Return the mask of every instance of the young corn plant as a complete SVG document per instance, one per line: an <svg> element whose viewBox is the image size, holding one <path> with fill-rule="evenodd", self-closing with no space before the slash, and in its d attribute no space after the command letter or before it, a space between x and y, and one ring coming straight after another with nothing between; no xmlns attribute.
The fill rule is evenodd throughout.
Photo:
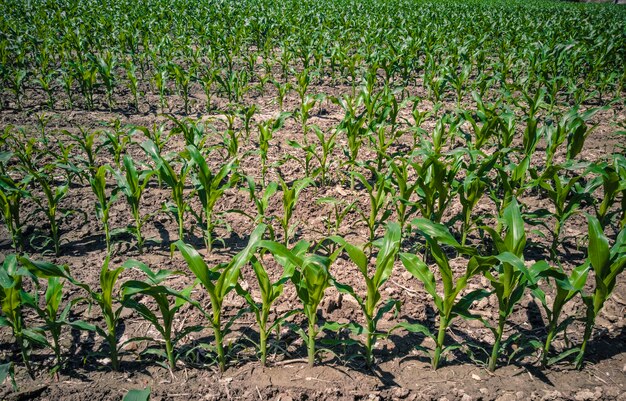
<svg viewBox="0 0 626 401"><path fill-rule="evenodd" d="M331 160L329 160L336 146L336 138L338 133L337 129L326 135L318 126L313 125L312 128L319 142L320 146L321 152L315 152L313 157L318 161L319 165L318 169L314 171L314 176L320 176L320 185L323 186L328 185L330 182Z"/></svg>
<svg viewBox="0 0 626 401"><path fill-rule="evenodd" d="M284 101L288 93L292 88L292 85L288 82L281 83L279 80L272 79L272 84L275 86L277 94L277 101L279 108L279 110L283 110Z"/></svg>
<svg viewBox="0 0 626 401"><path fill-rule="evenodd" d="M175 80L176 86L182 98L183 98L184 112L186 115L189 114L189 93L190 85L192 82L193 73L185 69L177 64L170 64L170 67L173 72L172 76L173 74Z"/></svg>
<svg viewBox="0 0 626 401"><path fill-rule="evenodd" d="M210 68L206 68L204 72L200 75L199 80L204 92L206 99L206 111L210 112L212 108L211 101L214 92L211 90L216 78L217 73L214 69Z"/></svg>
<svg viewBox="0 0 626 401"><path fill-rule="evenodd" d="M310 115L311 111L315 106L315 105L324 101L326 95L319 94L315 96L304 95L306 96L302 98L302 102L299 108L293 114L296 119L301 123L304 143L307 143L308 139L308 133L310 128L308 122Z"/></svg>
<svg viewBox="0 0 626 401"><path fill-rule="evenodd" d="M125 60L124 67L126 74L130 91L133 97L133 101L132 105L138 113L139 111L139 90L137 72L136 66L133 61L131 57Z"/></svg>
<svg viewBox="0 0 626 401"><path fill-rule="evenodd" d="M37 149L34 140L29 140L19 144L19 149L14 153L19 161L19 168L22 169L25 175L24 181L34 183L43 193L43 197L35 196L31 190L33 200L37 206L37 211L42 211L45 215L50 226L50 236L45 240L44 247L52 241L55 255L60 255L60 233L59 228L60 220L57 215L59 211L59 205L61 201L67 194L69 190L69 183L60 183L55 179L54 174L57 164L53 162L39 165L39 159L41 155Z"/></svg>
<svg viewBox="0 0 626 401"><path fill-rule="evenodd" d="M179 119L172 115L166 115L164 116L174 123L175 127L171 130L170 135L176 135L180 134L183 138L186 145L194 145L200 148L206 139L205 127L201 120L195 121L187 118L185 119Z"/></svg>
<svg viewBox="0 0 626 401"><path fill-rule="evenodd" d="M391 275L395 259L400 247L401 233L401 228L399 224L393 222L388 224L384 237L372 245L378 249L373 275L369 271L370 259L366 255L362 248L351 244L340 237L330 237L336 242L347 252L349 258L357 267L366 283L367 291L364 297L359 296L352 286L337 282L333 278L332 282L339 292L347 294L354 298L364 314L365 322L365 327L356 324L357 331L365 335L365 357L367 366L371 367L374 363L373 350L378 337L384 334L377 329L379 320L396 305L398 301L390 300L381 304L382 297L381 288Z"/></svg>
<svg viewBox="0 0 626 401"><path fill-rule="evenodd" d="M67 98L67 107L71 110L73 110L74 103L73 90L72 90L74 83L76 77L71 69L71 65L65 63L60 71L61 75L59 79L63 87L63 89Z"/></svg>
<svg viewBox="0 0 626 401"><path fill-rule="evenodd" d="M172 251L175 246L182 254L189 268L208 293L211 305L211 313L201 310L209 320L215 339L215 345L219 369L223 372L226 366L226 356L223 342L223 338L231 324L224 326L222 322L223 314L223 302L227 294L236 289L240 273L240 269L248 263L254 255L266 228L261 224L252 232L247 246L228 263L222 263L210 269L199 253L191 246L179 240L172 245Z"/></svg>
<svg viewBox="0 0 626 401"><path fill-rule="evenodd" d="M472 96L477 104L478 109L473 116L469 111L463 111L463 119L467 122L469 122L473 132L473 141L471 133L465 135L470 148L474 150L479 150L489 143L491 137L497 135L499 126L501 122L500 118L498 114L499 102L488 106L485 105L478 93L474 92L473 91ZM460 129L462 133L464 131Z"/></svg>
<svg viewBox="0 0 626 401"><path fill-rule="evenodd" d="M418 172L416 179L418 186L416 193L420 201L415 202L422 216L437 223L441 222L443 216L453 197L457 184L456 175L462 164L462 158L458 155L452 155L442 158L436 154L430 154L422 164Z"/></svg>
<svg viewBox="0 0 626 401"><path fill-rule="evenodd" d="M408 157L396 156L389 164L390 169L389 182L393 189L393 198L397 216L402 233L408 219L418 208L414 201L411 200L412 196L415 194L419 187L418 181L411 182L411 168L416 173L420 172L421 166L413 161L412 157Z"/></svg>
<svg viewBox="0 0 626 401"><path fill-rule="evenodd" d="M165 106L169 108L167 97L167 88L168 74L167 65L160 65L155 69L153 77L154 83L159 95L159 101L162 114L165 110Z"/></svg>
<svg viewBox="0 0 626 401"><path fill-rule="evenodd" d="M151 129L141 126L133 126L133 133L137 132L141 132L143 135L154 143L159 153L163 153L162 152L165 146L173 134L171 129L167 135L165 132L166 124L162 124L158 125L155 123Z"/></svg>
<svg viewBox="0 0 626 401"><path fill-rule="evenodd" d="M254 115L257 111L257 106L258 105L254 104L250 106L245 106L240 109L238 114L242 121L245 134L246 141L249 141L250 137L252 119L253 119Z"/></svg>
<svg viewBox="0 0 626 401"><path fill-rule="evenodd" d="M108 130L104 132L105 138L101 146L108 148L113 158L115 164L118 169L121 168L121 161L122 155L127 149L132 142L131 132L126 132L125 130L121 129L119 120L113 123L114 128L113 132Z"/></svg>
<svg viewBox="0 0 626 401"><path fill-rule="evenodd" d="M605 234L598 219L588 214L588 235L589 239L588 254L588 259L595 276L595 286L593 293L583 295L583 300L586 306L586 322L583 340L575 362L578 369L582 368L588 342L592 334L596 318L614 289L617 282L617 276L621 274L626 267L626 229L622 229L617 236L614 245L610 247L609 240Z"/></svg>
<svg viewBox="0 0 626 401"><path fill-rule="evenodd" d="M338 236L344 221L348 214L353 211L356 206L356 201L349 203L344 200L331 197L324 197L316 200L316 204L321 205L329 205L333 208L324 219L324 223L326 231L324 234L328 237L334 236Z"/></svg>
<svg viewBox="0 0 626 401"><path fill-rule="evenodd" d="M290 280L294 270L295 265L288 263L284 265L283 273L277 281L272 282L262 262L262 257L253 257L250 262L259 285L260 293L260 302L256 302L252 297L250 293L238 289L245 299L253 312L259 328L259 348L261 365L266 366L267 362L268 343L268 337L272 330L276 329L279 336L279 327L282 321L296 311L291 311L269 324L268 320L273 304L283 293L285 284Z"/></svg>
<svg viewBox="0 0 626 401"><path fill-rule="evenodd" d="M346 116L340 125L338 129L341 132L345 132L347 139L347 147L344 147L344 153L348 159L347 163L349 166L350 184L350 188L354 190L355 178L354 172L356 172L357 162L360 150L362 146L363 140L366 136L368 130L365 124L365 116L358 117L360 118Z"/></svg>
<svg viewBox="0 0 626 401"><path fill-rule="evenodd" d="M70 274L67 266L60 266L47 262L32 261L25 258L19 259L39 277L48 278L64 278L87 293L87 297L81 298L89 303L97 305L100 311L100 315L104 318L105 327L95 326L79 320L70 321L64 320L71 326L78 329L96 332L107 342L112 369L119 370L120 362L118 330L124 305L117 303L116 286L121 272L127 268L126 264L113 270L109 269L109 257L107 256L104 261L101 269L97 288L76 279ZM65 309L63 314L67 315Z"/></svg>
<svg viewBox="0 0 626 401"><path fill-rule="evenodd" d="M258 247L268 250L278 262L285 266L291 264L295 266L291 278L296 288L296 293L303 306L303 312L308 322L308 332L302 336L307 346L308 363L310 367L314 366L316 353L315 340L319 333L317 325L317 315L318 307L324 296L326 289L331 286L331 277L329 268L338 254L338 250L329 257L306 253L311 245L304 241L299 242L291 249L280 243L269 241L261 241Z"/></svg>
<svg viewBox="0 0 626 401"><path fill-rule="evenodd" d="M18 110L22 110L23 103L22 102L22 97L24 90L24 83L26 78L28 74L28 71L20 68L13 70L10 79L10 88L14 95L16 104Z"/></svg>
<svg viewBox="0 0 626 401"><path fill-rule="evenodd" d="M618 154L613 156L613 162L609 164L605 163L598 163L591 166L589 170L599 175L599 181L601 181L603 192L602 200L599 205L596 205L596 215L602 226L604 227L608 225L615 214L621 214L621 219L620 224L621 228L626 227L626 158ZM611 210L615 204L615 199L621 194L621 206L615 211Z"/></svg>
<svg viewBox="0 0 626 401"><path fill-rule="evenodd" d="M177 358L175 348L177 342L190 333L200 331L203 327L198 325L188 326L177 332L173 328L177 312L188 303L198 304L189 298L193 286L177 291L163 284L174 275L183 274L183 272L161 269L155 272L144 263L132 259L125 263L125 268L134 268L146 274L146 280L128 280L121 286L122 302L125 306L134 310L154 327L161 336L165 344L165 356L168 368L173 372L176 368L176 362ZM140 301L144 297L151 297L157 305L160 316ZM163 354L157 350L156 354Z"/></svg>
<svg viewBox="0 0 626 401"><path fill-rule="evenodd" d="M121 315L124 308L124 304L117 304L116 301L115 291L119 276L125 268L124 266L111 270L109 267L109 257L107 256L101 269L98 288L93 288L87 284L68 277L73 283L87 292L87 301L98 306L105 322L105 327L104 329L99 326L94 326L94 330L105 340L108 346L108 350L112 369L117 371L120 367L119 343L117 331L121 320Z"/></svg>
<svg viewBox="0 0 626 401"><path fill-rule="evenodd" d="M554 207L554 212L551 214L555 221L554 225L551 229L553 237L550 249L553 256L557 261L557 249L559 244L562 228L567 219L573 215L585 201L591 201L591 196L596 186L593 181L589 182L584 188L578 183L584 178L582 174L575 173L577 166L565 166L552 164L537 179L538 186L541 188ZM567 174L561 174L562 171Z"/></svg>
<svg viewBox="0 0 626 401"><path fill-rule="evenodd" d="M118 187L114 188L110 195L107 195L107 182L106 184L107 173L113 169L109 166L105 165L99 167L94 177L89 180L92 190L96 197L96 216L102 224L104 229L107 255L111 254L111 234L109 224L109 215L111 207L117 200L118 194Z"/></svg>
<svg viewBox="0 0 626 401"><path fill-rule="evenodd" d="M592 108L579 115L577 107L571 110L563 119L561 123L565 125L567 133L566 155L568 160L575 159L583 149L585 141L597 126L597 124L590 127L586 124L596 113L602 110L606 110L606 107L602 108Z"/></svg>
<svg viewBox="0 0 626 401"><path fill-rule="evenodd" d="M237 159L232 159L220 166L219 170L214 174L208 166L205 158L196 147L192 145L188 145L187 150L193 163L192 169L195 173L196 192L198 195L203 208L204 218L200 215L199 221L204 221L204 225L203 229L205 242L208 252L211 252L213 243L213 233L215 226L215 222L214 209L217 202L223 195L226 190L234 186L239 176L233 172L237 170Z"/></svg>
<svg viewBox="0 0 626 401"><path fill-rule="evenodd" d="M104 83L106 89L107 97L107 101L109 110L112 110L113 104L113 91L116 85L115 70L117 66L117 62L116 58L114 54L107 50L103 55L96 56L97 68L100 75Z"/></svg>
<svg viewBox="0 0 626 401"><path fill-rule="evenodd" d="M316 147L312 144L307 144L306 139L302 144L294 140L287 140L287 144L293 148L294 150L298 150L304 152L304 156L302 157L296 156L297 151L289 152L289 154L285 156L285 160L293 160L297 162L301 166L304 171L304 176L314 178L312 171L312 163L316 154Z"/></svg>
<svg viewBox="0 0 626 401"><path fill-rule="evenodd" d="M547 326L547 333L541 354L542 358L541 364L544 368L556 363L569 356L574 353L579 352L579 348L573 348L564 351L550 358L553 340L561 332L565 332L570 323L574 320L574 316L569 316L562 320L560 319L565 305L576 297L576 295L581 294L587 281L588 274L591 268L590 264L586 262L573 269L569 275L561 268L550 268L541 274L545 282L554 289L554 295L550 305L544 291L537 285L532 288L532 293L535 298L539 299L546 314L548 323ZM550 285L552 280L555 285Z"/></svg>
<svg viewBox="0 0 626 401"><path fill-rule="evenodd" d="M113 174L116 178L118 190L124 195L130 207L135 226L129 226L129 231L134 235L137 242L137 248L141 254L145 240L142 234L142 227L149 215L145 216L141 216L141 202L142 196L151 178L157 172L150 170L138 171L134 161L129 155L125 155L123 159L124 171L113 170Z"/></svg>
<svg viewBox="0 0 626 401"><path fill-rule="evenodd" d="M81 175L81 179L85 177L88 179L94 176L98 167L96 160L100 147L97 142L100 135L100 131L88 131L80 128L80 134L73 134L68 131L61 131L75 141L84 154L84 156L78 156L77 160L84 171Z"/></svg>
<svg viewBox="0 0 626 401"><path fill-rule="evenodd" d="M483 196L487 186L483 178L477 175L473 172L470 172L465 178L458 189L459 199L462 206L462 212L461 212L463 220L461 230L462 236L460 245L465 246L467 239L467 235L471 232L473 223L472 214L478 203Z"/></svg>
<svg viewBox="0 0 626 401"><path fill-rule="evenodd" d="M372 169L372 173L376 180L371 184L364 175L358 172L354 172L353 174L363 186L367 193L369 201L369 210L361 208L357 208L362 220L366 225L368 229L368 244L372 244L376 236L376 231L380 225L384 224L386 220L390 217L393 211L389 206L389 180L387 175L380 173Z"/></svg>
<svg viewBox="0 0 626 401"><path fill-rule="evenodd" d="M413 149L417 148L418 144L423 140L428 133L422 126L432 115L437 113L437 111L441 104L435 104L435 112L428 110L421 110L418 108L423 99L419 97L415 97L410 99L412 100L411 114L413 118L413 122L406 120L407 125L408 125L413 139L412 144Z"/></svg>
<svg viewBox="0 0 626 401"><path fill-rule="evenodd" d="M495 270L485 270L483 273L491 283L498 300L499 310L498 324L496 328L491 328L495 336L495 340L489 360L488 369L493 372L497 365L498 358L502 350L502 339L506 323L516 305L521 299L527 287L536 286L539 274L550 268L545 261L540 261L527 268L522 257L526 243L526 237L524 223L517 200L514 197L504 212L503 222L505 227L505 234L502 238L497 231L490 227L483 227L492 237L498 254L494 257L494 261L497 265Z"/></svg>
<svg viewBox="0 0 626 401"><path fill-rule="evenodd" d="M255 225L269 223L274 217L268 214L269 204L270 198L278 191L279 187L277 182L272 182L262 188L260 193L257 193L257 183L255 183L254 178L250 176L246 176L246 181L250 199L254 204L257 213L256 216L251 216L242 211L242 213L252 220ZM274 233L271 225L267 225L270 232L270 237L274 238Z"/></svg>
<svg viewBox="0 0 626 401"><path fill-rule="evenodd" d="M37 81L47 96L47 106L51 111L54 107L55 101L55 96L53 86L56 76L58 72L56 71L50 71L48 72L43 72L37 75Z"/></svg>
<svg viewBox="0 0 626 401"><path fill-rule="evenodd" d="M8 175L0 175L0 212L10 235L15 252L20 252L23 250L22 239L22 231L24 227L24 223L20 215L20 207L22 202L31 196L29 191L26 190L24 181L16 181Z"/></svg>
<svg viewBox="0 0 626 401"><path fill-rule="evenodd" d="M39 294L36 290L32 296L24 297L24 306L34 310L44 324L40 329L42 333L40 342L52 350L55 357L55 363L50 373L57 373L65 364L62 353L61 344L62 329L67 326L78 329L92 326L81 320L69 321L69 314L73 306L82 299L76 298L68 302L62 310L60 308L64 293L64 285L67 281L63 276L67 271L67 266L60 266L44 261L35 261L25 257L20 257L19 261L30 273L37 290L40 286L39 279L46 279L46 289L44 297L44 307L40 306ZM50 340L47 339L43 333L49 333Z"/></svg>
<svg viewBox="0 0 626 401"><path fill-rule="evenodd" d="M277 119L270 119L257 124L259 132L258 140L259 152L261 159L261 169L262 185L265 186L266 184L268 153L270 145L270 142L273 138L274 132L283 127L285 119L290 116L290 113L281 113Z"/></svg>
<svg viewBox="0 0 626 401"><path fill-rule="evenodd" d="M392 131L390 135L387 132L387 126L382 124L374 131L376 134L370 133L370 140L377 155L377 171L382 171L385 163L390 157L389 152L389 148L395 143L397 139L402 133L398 131L394 132Z"/></svg>
<svg viewBox="0 0 626 401"><path fill-rule="evenodd" d="M34 338L38 338L37 334L26 327L23 312L24 299L27 295L22 286L23 281L24 271L20 269L16 255L7 255L0 270L0 306L2 314L0 316L0 326L5 327L10 327L16 344L20 351L23 362L31 378L34 377L28 353Z"/></svg>
<svg viewBox="0 0 626 401"><path fill-rule="evenodd" d="M594 116L598 112L605 108L592 108L581 114L578 110L577 106L564 115L555 125L549 124L545 126L546 152L546 169L549 169L553 164L553 160L558 151L563 143L567 141L566 146L566 154L567 160L571 160L577 157L583 149L584 143L587 137L592 133L596 126L588 127L586 122Z"/></svg>
<svg viewBox="0 0 626 401"><path fill-rule="evenodd" d="M227 153L227 158L236 158L239 156L240 142L240 136L238 131L234 129L234 124L236 115L232 111L224 112L227 122L227 129L221 133L222 141L221 146L225 149Z"/></svg>
<svg viewBox="0 0 626 401"><path fill-rule="evenodd" d="M420 332L433 338L435 342L435 350L431 357L431 366L435 371L440 365L441 357L453 350L459 348L460 344L445 345L446 333L455 317L474 318L469 309L474 302L488 296L489 292L483 289L474 290L457 299L467 286L470 279L490 268L493 263L488 259L477 256L474 248L470 248L460 245L445 226L426 219L420 218L412 221L412 225L425 238L429 245L430 254L435 261L443 286L443 292L442 296L437 290L437 283L433 273L423 259L414 254L401 253L400 258L405 268L416 278L423 283L426 290L433 298L439 317L437 336L431 333L429 329L419 324L405 324L400 326L412 331ZM452 247L459 255L470 256L464 274L455 281L453 271L449 263L448 257L441 245Z"/></svg>
<svg viewBox="0 0 626 401"><path fill-rule="evenodd" d="M187 176L191 170L191 165L186 159L184 154L179 155L181 166L178 174L169 160L163 157L153 141L148 140L140 144L145 152L151 157L155 164L158 177L168 185L172 191L173 205L164 205L164 208L174 215L178 223L178 231L179 239L182 240L184 233L184 214L189 207L187 199L184 193L185 185Z"/></svg>
<svg viewBox="0 0 626 401"><path fill-rule="evenodd" d="M313 184L313 181L308 177L295 181L290 185L284 181L281 176L280 183L282 190L282 196L283 214L279 218L281 226L283 230L283 242L285 246L289 246L289 241L298 225L296 224L290 224L300 193L307 187Z"/></svg>
<svg viewBox="0 0 626 401"><path fill-rule="evenodd" d="M98 70L98 66L92 56L91 58L82 60L77 60L71 64L75 78L78 81L80 89L85 99L86 106L91 111L94 107L94 93L97 80Z"/></svg>

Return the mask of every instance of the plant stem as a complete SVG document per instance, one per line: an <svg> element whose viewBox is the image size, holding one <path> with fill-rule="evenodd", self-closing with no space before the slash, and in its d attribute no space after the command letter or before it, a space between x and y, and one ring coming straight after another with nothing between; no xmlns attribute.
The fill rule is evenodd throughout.
<svg viewBox="0 0 626 401"><path fill-rule="evenodd" d="M366 336L366 342L365 346L366 350L366 363L369 368L373 365L373 349L375 342L375 335L374 337L375 329L373 320L368 318L368 332Z"/></svg>
<svg viewBox="0 0 626 401"><path fill-rule="evenodd" d="M207 250L210 253L212 250L212 234L213 226L212 221L211 214L209 210L205 211L207 221L206 224L205 243Z"/></svg>
<svg viewBox="0 0 626 401"><path fill-rule="evenodd" d="M495 341L489 361L489 371L494 372L496 367L498 355L499 354L500 346L506 320L505 316L501 315L499 319L498 327Z"/></svg>
<svg viewBox="0 0 626 401"><path fill-rule="evenodd" d="M139 253L143 253L143 245L144 241L142 236L141 233L142 225L141 221L141 217L137 215L135 218L136 222L136 234L137 246Z"/></svg>
<svg viewBox="0 0 626 401"><path fill-rule="evenodd" d="M435 353L433 358L432 365L433 370L437 370L439 365L441 355L445 339L445 336L449 320L447 316L441 315L440 320L438 333L436 346Z"/></svg>
<svg viewBox="0 0 626 401"><path fill-rule="evenodd" d="M260 326L260 344L261 362L262 366L266 367L267 351L267 335L268 337L267 328L267 322L269 311L269 309L264 309L262 312Z"/></svg>
<svg viewBox="0 0 626 401"><path fill-rule="evenodd" d="M544 345L542 359L542 367L547 367L548 356L552 341L555 335L556 330L556 326L555 322L551 322L549 328L548 334Z"/></svg>
<svg viewBox="0 0 626 401"><path fill-rule="evenodd" d="M175 370L176 366L173 349L173 345L170 337L169 334L165 340L166 352L168 360L169 366L172 371Z"/></svg>
<svg viewBox="0 0 626 401"><path fill-rule="evenodd" d="M217 352L218 358L218 363L220 372L225 372L225 354L223 344L223 334L221 329L221 325L220 312L216 313L214 308L214 316L213 326Z"/></svg>
<svg viewBox="0 0 626 401"><path fill-rule="evenodd" d="M110 237L110 233L109 229L108 222L105 222L104 225L105 236L106 246L106 251L107 255L110 255L111 251Z"/></svg>
<svg viewBox="0 0 626 401"><path fill-rule="evenodd" d="M179 205L178 209L177 218L178 218L179 238L182 242L183 240L184 232L183 227L184 229L183 218L183 214L184 208L181 208Z"/></svg>
<svg viewBox="0 0 626 401"><path fill-rule="evenodd" d="M309 367L313 367L315 360L315 339L316 335L315 324L315 314L314 312L312 318L309 318L308 337L307 351L308 353L308 361Z"/></svg>
<svg viewBox="0 0 626 401"><path fill-rule="evenodd" d="M587 317L583 341L578 355L576 359L576 368L580 370L583 366L583 363L586 350L587 344L591 336L595 322L595 314L593 310L593 306L588 306Z"/></svg>
<svg viewBox="0 0 626 401"><path fill-rule="evenodd" d="M111 365L113 370L118 371L119 369L119 362L117 346L117 341L115 333L113 328L113 330L109 330L109 334L107 339L109 344L111 361Z"/></svg>

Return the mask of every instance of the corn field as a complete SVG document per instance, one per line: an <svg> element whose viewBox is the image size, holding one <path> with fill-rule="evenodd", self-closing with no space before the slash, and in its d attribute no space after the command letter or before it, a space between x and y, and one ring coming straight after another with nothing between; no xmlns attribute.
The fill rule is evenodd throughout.
<svg viewBox="0 0 626 401"><path fill-rule="evenodd" d="M626 392L626 286L623 273L626 263L626 7L610 4L583 4L546 0L358 0L43 1L3 0L0 6L0 376L3 399L58 399L99 394L104 399L237 399L464 399L496 399L507 394L526 399L613 399ZM104 374L103 386L88 391L90 381ZM541 382L543 393L521 387L532 387Z"/></svg>

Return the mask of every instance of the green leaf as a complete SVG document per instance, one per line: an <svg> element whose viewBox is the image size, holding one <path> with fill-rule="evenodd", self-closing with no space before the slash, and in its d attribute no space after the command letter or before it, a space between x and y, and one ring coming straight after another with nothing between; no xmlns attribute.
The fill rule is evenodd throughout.
<svg viewBox="0 0 626 401"><path fill-rule="evenodd" d="M587 215L588 223L589 244L588 251L590 262L596 274L603 280L609 273L609 244L608 239L605 235L598 219L590 215Z"/></svg>
<svg viewBox="0 0 626 401"><path fill-rule="evenodd" d="M506 247L508 251L519 257L523 255L524 248L526 243L526 238L524 224L521 214L518 202L514 197L504 211L504 220L507 227L507 232L504 241Z"/></svg>
<svg viewBox="0 0 626 401"><path fill-rule="evenodd" d="M148 387L142 390L136 389L135 389L128 391L128 393L124 396L123 401L149 401L150 397L151 389L152 388Z"/></svg>
<svg viewBox="0 0 626 401"><path fill-rule="evenodd" d="M209 291L213 292L215 288L213 281L219 279L219 274L210 270L199 253L191 245L185 244L182 240L178 240L174 244L182 254L192 272L198 279Z"/></svg>
<svg viewBox="0 0 626 401"><path fill-rule="evenodd" d="M410 273L424 284L426 290L434 299L439 310L443 310L443 299L437 294L436 284L434 276L427 266L417 255L405 253L401 253L400 258L404 266Z"/></svg>
<svg viewBox="0 0 626 401"><path fill-rule="evenodd" d="M435 337L426 326L422 325L423 324L415 323L402 322L391 328L390 332L394 331L400 328L404 329L412 333L419 333L434 339Z"/></svg>

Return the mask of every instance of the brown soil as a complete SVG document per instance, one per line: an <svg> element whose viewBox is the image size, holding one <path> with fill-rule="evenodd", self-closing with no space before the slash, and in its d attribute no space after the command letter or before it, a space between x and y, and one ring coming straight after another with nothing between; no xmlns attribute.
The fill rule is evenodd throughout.
<svg viewBox="0 0 626 401"><path fill-rule="evenodd" d="M231 361L225 374L218 374L200 347L192 351L173 375L149 358L137 355L148 344L135 342L125 348L121 372L111 372L106 357L99 354L102 342L97 336L83 332L65 332L64 344L72 362L56 378L46 373L51 361L49 352L36 349L32 357L39 374L32 381L20 367L17 371L18 392L6 382L0 393L0 399L13 400L118 400L130 389L152 387L152 400L270 399L275 400L315 399L404 400L426 399L469 400L562 400L626 400L626 283L620 281L597 322L585 369L577 372L570 363L539 370L536 355L499 368L492 374L461 352L451 355L442 368L433 372L423 356L412 349L417 344L432 346L424 337L399 330L376 345L376 369L368 370L356 356L361 350L353 346L332 346L317 367L309 368L301 359L307 354L302 341L294 332L283 328L279 344L283 351L270 355L269 368L260 367L250 338L256 338L254 319L248 314L238 319L226 342L231 344ZM105 255L104 236L94 213L94 199L89 187L76 182L61 207L81 212L69 215L61 224L63 244L61 257L53 257L29 247L29 256L69 265L74 277L95 285ZM151 186L143 197L144 213L155 214L145 225L144 235L149 240L145 254L139 254L128 237L115 244L114 266L132 257L153 267L188 270L179 254L170 259L169 244L177 239L176 221L161 211L161 203L169 199L169 190ZM332 196L368 207L366 193L346 187L339 167L344 139L339 137L332 164L332 186L306 188L300 199L293 219L300 222L297 237L315 241L326 235L323 219L332 209L315 201L321 197ZM166 120L157 114L158 98L146 96L137 114L119 98L119 111L73 111L58 109L44 112L51 117L47 132L77 131L77 127L95 129L117 118L124 124L150 125ZM435 317L431 300L420 285L397 262L392 276L383 289L385 296L403 302L398 317L388 315L380 324L387 329L402 321L418 321L434 327ZM586 143L582 160L600 160L626 144L623 136L614 135L616 122L626 120L623 106L617 105L593 117L599 126ZM240 214L228 213L223 216L232 230L217 229L225 242L205 258L212 263L226 260L245 245L253 224ZM541 337L545 331L542 308L527 294L511 318L508 332L520 332ZM322 319L342 323L362 319L357 304L330 288L322 305ZM586 233L586 225L582 216L568 220L560 250L567 269L580 263L586 252L578 248L577 239ZM32 102L25 111L6 109L0 112L0 127L14 125L36 132L38 105L45 103L41 94L33 93L24 97ZM471 341L488 349L493 341L492 333L479 322L455 321L447 341ZM274 162L294 152L286 140L301 140L301 125L292 119L273 138L270 157ZM327 101L314 109L310 122L327 132L343 118L340 108ZM219 211L238 209L255 214L245 189L231 189L218 204ZM125 314L122 338L156 335L152 327L131 312ZM256 103L259 109L254 118L256 122L278 115L273 89L263 97L248 96L246 104ZM337 280L364 290L354 265L340 258L330 270ZM365 241L367 230L353 211L344 222L339 233L356 243ZM193 117L213 119L216 133L224 132L223 117L203 114L203 96L199 91L192 96ZM287 161L277 169L270 169L270 180L275 180L279 170L288 181L305 176L303 170L295 161ZM124 198L119 199L111 215L112 228L125 227L130 218ZM293 288L289 285L275 307L278 314L300 307ZM186 307L177 316L176 326L207 323L201 314ZM9 330L0 330L0 359L5 360L15 352ZM497 303L494 296L477 304L474 311L492 319L497 315ZM251 154L241 161L242 170L259 180L259 155ZM309 88L309 93L348 94L350 88L321 84ZM211 342L210 330L189 335L183 343L188 346ZM227 315L232 316L246 305L240 297L231 294L226 301ZM531 193L522 200L531 210L549 206L543 198ZM4 226L0 227L0 254L11 252L11 245ZM575 323L568 331L569 340L578 345L582 336L581 324ZM81 306L76 309L76 315L100 324L94 307L91 313ZM193 282L190 274L168 282L177 289ZM291 91L283 109L294 110L299 102L296 93ZM203 248L200 231L194 230L186 241ZM255 291L255 278L250 270L244 270L242 279ZM281 214L280 193L271 202L270 214ZM532 246L525 259L538 260L547 256ZM27 222L31 234L44 216L36 214ZM584 314L579 301L569 304L566 313ZM131 155L146 160L138 143L128 147ZM207 306L209 302L199 287L192 295ZM180 149L183 140L173 137L167 148ZM468 290L488 285L485 279L475 279ZM412 142L409 133L400 138L397 149ZM529 241L547 241L528 228ZM347 333L324 333L328 339L346 338ZM460 205L453 203L445 222L460 210ZM242 144L243 151L256 149L256 140ZM112 162L105 149L100 154L100 162ZM280 275L276 264L267 263L272 275ZM364 148L360 157L366 159L376 155ZM481 206L486 212L492 208L487 196ZM562 336L554 343L559 350L566 345ZM423 125L428 131L435 125L433 117ZM191 232L193 216L187 215L187 231ZM173 95L168 102L176 106L183 104ZM139 277L137 272L127 271L123 278ZM76 297L79 291L71 288L66 297ZM444 103L444 109L454 110L453 101ZM220 108L226 105L225 99L214 99ZM218 143L220 135L214 134L209 141ZM35 209L27 203L24 216ZM180 118L181 106L171 110ZM476 353L477 360L484 361L484 355ZM195 199L191 204L197 211L199 206ZM432 107L427 101L421 107Z"/></svg>

